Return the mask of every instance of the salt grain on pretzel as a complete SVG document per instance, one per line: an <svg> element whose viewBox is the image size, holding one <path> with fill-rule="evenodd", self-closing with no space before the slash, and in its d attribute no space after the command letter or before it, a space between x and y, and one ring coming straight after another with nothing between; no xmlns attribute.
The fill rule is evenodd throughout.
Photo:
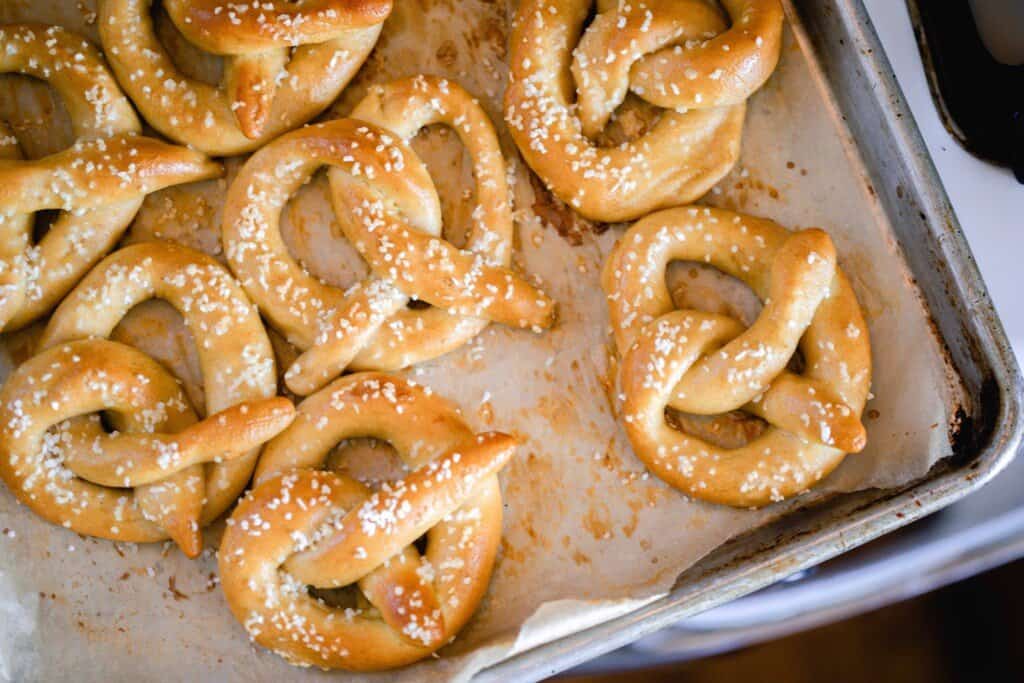
<svg viewBox="0 0 1024 683"><path fill-rule="evenodd" d="M82 534L130 542L150 542L173 538L190 557L201 551L200 525L204 494L201 472L204 465L241 458L288 426L296 414L289 400L278 397L240 403L198 422L177 381L153 359L134 349L111 341L96 339L62 344L43 351L15 369L0 390L0 476L21 502L46 520ZM116 431L108 433L100 422L101 411Z"/></svg>
<svg viewBox="0 0 1024 683"><path fill-rule="evenodd" d="M724 0L730 23L706 0L633 0L629 2L598 1L596 17L583 29L593 3L589 0L523 0L519 5L510 42L510 81L505 98L505 121L524 158L554 194L588 218L604 221L631 220L658 209L692 201L710 189L734 164L738 158L746 99L768 78L778 61L783 15L779 0ZM615 146L602 146L593 141L630 94L664 109L646 133Z"/></svg>
<svg viewBox="0 0 1024 683"><path fill-rule="evenodd" d="M871 360L867 328L853 290L836 264L835 248L827 234L815 228L792 233L772 222L718 209L686 207L657 212L636 223L624 235L606 265L603 276L618 348L622 354L620 382L624 397L623 420L635 452L659 477L696 498L734 506L759 506L803 492L829 474L849 452L861 451L867 439L860 419L870 388ZM746 329L732 317L693 310L675 310L665 279L665 269L672 260L705 262L746 283L766 305L754 324ZM666 423L666 406L689 414L714 415L740 409L762 418L768 425L764 433L738 448L728 449L675 429ZM786 369L798 348L806 368L800 375Z"/></svg>
<svg viewBox="0 0 1024 683"><path fill-rule="evenodd" d="M253 150L275 137L310 120L334 101L358 70L375 45L383 23L391 11L391 0L326 0L229 2L224 0L169 0L163 5L178 31L195 46L225 58L222 82L216 86L191 78L179 70L154 31L150 0L100 0L99 31L107 57L118 78L147 121L164 135L213 155L231 155Z"/></svg>
<svg viewBox="0 0 1024 683"><path fill-rule="evenodd" d="M397 369L444 354L468 341L490 322L540 330L554 323L555 303L510 268L513 228L504 163L494 130L479 104L457 85L446 80L421 76L374 88L349 119L332 121L289 133L253 155L233 181L225 203L223 229L224 249L232 269L274 327L305 353L286 371L289 389L303 395L315 390L346 369ZM335 213L346 237L366 260L373 274L347 291L320 283L289 255L280 234L280 213L291 195L323 165L327 166ZM442 238L441 204L427 168L404 140L434 122L454 127L473 160L477 204L473 213L474 221L465 249L458 249ZM426 310L406 308L413 297L435 307Z"/></svg>
<svg viewBox="0 0 1024 683"><path fill-rule="evenodd" d="M24 304L28 287L25 258L33 228L32 214L12 214L2 213L0 217L0 330L3 330L7 323L15 317ZM4 161L15 161L21 159L21 152L17 139L7 125L0 121L0 164Z"/></svg>
<svg viewBox="0 0 1024 683"><path fill-rule="evenodd" d="M76 141L70 148L39 160L23 160L16 140L5 126L0 129L0 330L12 330L25 326L49 312L63 296L119 239L140 207L145 195L167 186L219 176L222 168L200 153L137 135L141 130L139 120L97 52L86 40L59 27L24 24L0 26L0 73L19 73L48 82L60 95L69 114ZM53 208L63 212L37 244L32 244L33 212Z"/></svg>
<svg viewBox="0 0 1024 683"><path fill-rule="evenodd" d="M353 670L377 670L405 665L427 656L451 640L471 616L486 591L501 536L502 506L497 473L514 452L515 440L501 433L474 434L450 403L408 380L379 373L361 373L341 378L305 400L293 425L268 445L257 472L257 485L233 513L219 553L221 583L232 611L255 641L296 664ZM401 480L387 482L374 492L350 477L320 470L333 447L342 440L368 436L390 442L411 471ZM351 608L332 608L309 593L308 586L322 589L358 586L358 597ZM412 543L426 533L426 550L422 556Z"/></svg>
<svg viewBox="0 0 1024 683"><path fill-rule="evenodd" d="M40 340L39 348L48 348L73 340L94 337L109 337L126 314L140 303L157 297L171 304L180 314L195 343L203 378L206 414L213 414L242 402L274 397L277 387L273 350L257 311L226 268L204 254L182 246L163 242L151 242L133 245L114 252L98 264L63 301L53 315ZM197 494L203 501L201 525L205 526L222 514L239 497L249 480L258 456L257 448L234 460L191 472L198 482Z"/></svg>

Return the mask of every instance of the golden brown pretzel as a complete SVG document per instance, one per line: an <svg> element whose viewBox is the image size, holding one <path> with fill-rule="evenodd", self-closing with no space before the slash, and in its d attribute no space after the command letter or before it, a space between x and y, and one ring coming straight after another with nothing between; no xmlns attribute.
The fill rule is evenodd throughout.
<svg viewBox="0 0 1024 683"><path fill-rule="evenodd" d="M239 403L274 397L277 387L273 350L257 312L228 270L207 255L173 243L151 242L124 247L105 258L75 287L55 311L38 344L44 349L78 339L109 336L132 307L155 297L166 301L177 309L194 339L204 380L205 414L217 413ZM200 484L199 494L204 501L200 522L203 527L221 515L242 493L252 474L259 451L254 449L229 462L215 464L187 473Z"/></svg>
<svg viewBox="0 0 1024 683"><path fill-rule="evenodd" d="M77 142L68 149L39 160L23 160L16 140L5 127L0 133L0 330L11 330L25 326L50 311L83 274L111 248L131 222L146 195L165 186L219 176L222 168L199 153L136 135L142 130L130 104L121 92L98 52L84 39L58 27L26 24L0 26L0 73L16 72L47 81L60 95L70 116ZM32 213L45 209L59 209L63 212L38 244L32 245Z"/></svg>
<svg viewBox="0 0 1024 683"><path fill-rule="evenodd" d="M510 81L505 98L505 120L524 158L555 194L588 218L605 221L633 220L655 209L692 201L710 189L737 162L746 100L768 78L778 62L783 14L779 0L724 0L732 26L706 0L599 0L595 19L583 30L592 0L523 0L519 5L510 42ZM613 146L601 146L593 141L630 93L664 109L654 124L638 138Z"/></svg>
<svg viewBox="0 0 1024 683"><path fill-rule="evenodd" d="M654 213L628 229L607 263L603 275L617 346L623 355L620 379L624 396L623 421L636 454L665 481L695 497L735 506L758 506L803 492L831 472L848 452L861 451L867 439L860 419L870 389L871 361L867 328L853 290L836 264L835 248L827 234L815 228L792 233L772 222L719 209L683 207ZM731 317L692 310L675 310L665 280L665 269L671 260L703 261L746 283L765 304L756 322L747 329ZM742 408L769 423L763 434L741 447L727 450L668 426L665 417L666 406L691 414L714 415ZM786 369L798 347L807 369L800 375Z"/></svg>
<svg viewBox="0 0 1024 683"><path fill-rule="evenodd" d="M497 473L515 451L515 439L497 432L475 435L450 404L423 387L398 377L368 372L343 377L304 401L294 424L268 446L257 470L257 484L232 515L219 552L221 584L233 613L255 641L297 664L356 670L374 670L401 666L425 657L452 639L472 615L487 588L502 529L502 505ZM373 493L351 477L314 469L322 467L335 444L354 437L373 437L390 442L412 471L401 480L389 482ZM333 609L307 594L305 587L338 588L358 583L361 598L355 609ZM411 543L426 533L427 544L423 557Z"/></svg>
<svg viewBox="0 0 1024 683"><path fill-rule="evenodd" d="M230 186L224 209L223 243L230 266L272 325L305 353L286 372L286 383L296 394L309 394L348 368L393 370L444 354L473 337L491 321L524 328L543 329L554 323L554 302L509 268L513 233L504 162L493 128L480 106L456 84L430 77L417 77L374 88L351 118L314 125L284 136L253 155ZM322 165L327 165L335 213L346 236L368 263L373 275L346 291L326 285L309 275L288 253L279 231L280 214L289 197ZM440 202L426 167L403 140L431 123L442 123L454 127L473 159L478 197L474 223L465 249L457 249L441 237ZM435 308L414 311L406 307L412 297L427 302Z"/></svg>
<svg viewBox="0 0 1024 683"><path fill-rule="evenodd" d="M17 315L25 301L27 286L26 264L24 256L33 228L32 214L20 214L0 213L0 330L4 329L8 322ZM0 160L12 161L21 159L21 151L17 139L5 123L0 120Z"/></svg>
<svg viewBox="0 0 1024 683"><path fill-rule="evenodd" d="M147 542L173 538L190 557L201 551L200 518L205 490L193 471L205 464L240 457L286 428L296 414L289 400L278 397L240 403L198 422L177 381L153 359L134 349L108 340L93 339L61 344L32 357L13 372L0 391L0 475L20 501L47 520L87 535L132 542ZM97 415L101 410L118 433L107 434Z"/></svg>
<svg viewBox="0 0 1024 683"><path fill-rule="evenodd" d="M229 155L249 151L318 115L338 96L368 56L391 9L391 0L326 0L231 2L224 0L170 0L163 5L177 28L186 38L203 50L226 57L221 85L217 87L182 74L157 38L150 13L151 0L100 0L99 34L114 72L147 121L164 135L213 155Z"/></svg>

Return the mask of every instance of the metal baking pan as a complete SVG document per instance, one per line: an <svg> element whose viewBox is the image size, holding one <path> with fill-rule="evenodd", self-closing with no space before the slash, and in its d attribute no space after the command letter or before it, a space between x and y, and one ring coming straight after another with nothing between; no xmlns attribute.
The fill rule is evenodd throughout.
<svg viewBox="0 0 1024 683"><path fill-rule="evenodd" d="M671 593L627 615L515 655L477 674L480 681L538 680L622 646L681 619L749 593L844 552L927 515L982 487L1007 465L1015 455L1022 440L1022 379L1009 343L950 204L861 0L790 0L785 3L795 29L805 34L811 54L829 83L831 95L854 142L881 209L886 213L934 324L967 391L953 456L939 462L924 478L897 489L871 490L839 496L797 511L769 525L728 542L681 575Z"/></svg>

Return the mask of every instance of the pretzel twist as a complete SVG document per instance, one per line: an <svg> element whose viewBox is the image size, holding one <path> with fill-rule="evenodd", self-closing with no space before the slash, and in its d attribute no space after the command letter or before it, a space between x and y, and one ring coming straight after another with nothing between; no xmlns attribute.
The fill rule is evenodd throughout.
<svg viewBox="0 0 1024 683"><path fill-rule="evenodd" d="M205 464L240 458L288 426L295 414L289 400L277 397L236 404L199 422L176 380L154 360L131 347L98 338L59 345L37 354L16 369L0 390L0 475L20 501L46 520L87 535L132 542L150 542L172 537L190 557L200 552L199 525L203 494L191 472ZM117 432L107 433L97 415L102 410Z"/></svg>
<svg viewBox="0 0 1024 683"><path fill-rule="evenodd" d="M487 588L501 535L502 505L497 473L513 454L516 440L498 432L475 435L451 405L422 387L398 377L368 372L343 377L304 401L292 426L269 444L258 467L256 487L240 504L230 520L219 554L221 582L231 610L257 642L297 664L354 670L375 670L405 665L427 656L451 640L472 615ZM411 471L403 479L387 483L374 493L350 477L318 470L339 441L357 437L373 437L390 442ZM336 610L308 595L305 587L338 588L356 584L362 593L356 609ZM412 543L425 533L427 542L423 557Z"/></svg>
<svg viewBox="0 0 1024 683"><path fill-rule="evenodd" d="M625 428L637 454L659 477L696 498L736 506L758 506L803 492L831 472L847 453L863 450L867 438L860 419L870 388L871 359L867 328L853 290L836 264L835 248L827 234L815 228L792 233L772 222L717 209L691 207L660 211L636 223L624 236L607 263L603 276L618 348L623 355L620 373ZM664 277L665 268L672 260L703 261L746 283L765 304L756 322L747 329L731 317L692 310L675 310ZM667 425L665 407L692 414L711 415L741 409L767 421L765 432L742 447L727 450ZM799 348L807 368L801 375L785 368Z"/></svg>
<svg viewBox="0 0 1024 683"><path fill-rule="evenodd" d="M163 4L176 29L197 47L225 58L221 84L214 86L182 74L157 37L150 14L152 0L100 0L99 33L114 72L147 121L164 135L213 155L230 155L250 151L319 114L340 94L370 53L391 10L391 0L268 0L238 3L221 0L169 0Z"/></svg>
<svg viewBox="0 0 1024 683"><path fill-rule="evenodd" d="M417 77L374 88L350 118L314 125L288 134L252 155L227 192L222 233L225 251L232 269L273 326L304 352L286 372L286 383L295 394L309 394L346 369L397 369L447 353L476 335L490 322L538 330L554 324L554 302L510 269L513 229L504 162L494 130L479 104L458 86L441 79ZM280 214L289 197L322 165L327 165L333 204L343 233L370 265L372 276L347 290L325 285L310 275L288 253L280 234ZM454 128L473 159L477 204L466 249L458 249L442 238L441 204L427 168L403 140L434 122ZM415 310L406 308L412 298L430 303L434 308Z"/></svg>
<svg viewBox="0 0 1024 683"><path fill-rule="evenodd" d="M217 413L239 403L274 397L277 387L273 350L258 314L237 282L222 265L198 251L170 243L154 242L128 246L109 255L89 273L56 309L38 344L43 349L78 339L110 336L127 313L141 303L157 297L177 308L195 341L204 382L205 414ZM202 507L200 522L203 527L221 515L241 494L252 474L259 450L253 449L230 461L188 471L180 476L190 481L189 488ZM199 543L198 529L193 542Z"/></svg>
<svg viewBox="0 0 1024 683"><path fill-rule="evenodd" d="M220 176L221 167L200 153L137 135L141 130L138 119L97 52L85 39L54 26L22 24L0 26L0 73L19 73L46 81L59 93L69 114L77 141L68 149L38 160L23 160L16 140L5 125L0 128L0 330L12 330L25 326L49 312L66 293L119 239L140 207L146 194L167 186ZM63 212L38 244L32 245L33 212L56 208Z"/></svg>
<svg viewBox="0 0 1024 683"><path fill-rule="evenodd" d="M505 97L505 120L525 160L556 195L588 218L604 221L632 220L659 208L690 202L706 192L731 169L738 157L746 99L763 84L778 63L784 14L778 0L723 0L731 25L706 0L636 0L628 2L598 1L595 19L584 29L592 4L591 0L523 0L518 7L510 43L510 81ZM664 107L655 123L635 139L613 146L602 146L594 142L619 107L636 108L625 99L629 92L657 107Z"/></svg>

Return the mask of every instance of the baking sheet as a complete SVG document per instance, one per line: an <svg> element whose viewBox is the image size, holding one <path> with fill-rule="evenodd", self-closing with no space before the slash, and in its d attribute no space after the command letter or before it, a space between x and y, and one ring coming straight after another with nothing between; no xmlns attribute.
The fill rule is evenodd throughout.
<svg viewBox="0 0 1024 683"><path fill-rule="evenodd" d="M609 369L610 335L598 271L622 227L588 225L552 207L520 161L514 171L518 239L517 264L540 277L560 305L561 322L543 337L492 326L467 348L411 371L412 376L459 403L473 426L515 432L525 443L502 477L506 506L504 543L489 594L476 617L442 657L381 678L465 677L497 658L633 609L670 589L680 571L729 538L785 513L786 504L759 511L738 511L693 502L644 474L615 418ZM848 459L813 496L907 482L950 453L948 434L961 391L945 360L854 151L844 148L836 119L805 55L788 30L780 70L750 104L741 165L707 197L707 202L770 217L790 227L824 226L832 235L870 323L874 353L874 398L867 407L868 449ZM251 648L220 597L212 552L191 563L170 547L144 547L87 539L37 520L4 490L0 502L0 674L13 680L151 677L271 680L296 673L275 655ZM360 98L367 84L421 72L447 75L478 96L499 127L505 39L511 5L469 1L399 3L371 60L328 116L342 115ZM148 198L129 239L173 238L218 255L217 225L224 180L171 189ZM340 285L359 275L359 264L342 240L330 238L333 220L321 177L306 187L287 210L288 244L315 274ZM192 385L198 381L186 333L166 307L149 305L121 330L171 364ZM439 180L447 222L457 227L467 211L461 190L470 187L467 161L451 136L433 130L415 142ZM63 24L92 33L87 6L72 2L39 8L24 0L0 0L0 20L60 18ZM26 94L19 78L0 81L0 116L17 90L15 113L31 113L39 133L53 128L44 90ZM6 340L17 357L30 333ZM503 133L506 155L514 160L514 148ZM49 135L43 150L60 142ZM689 266L676 268L687 282Z"/></svg>

